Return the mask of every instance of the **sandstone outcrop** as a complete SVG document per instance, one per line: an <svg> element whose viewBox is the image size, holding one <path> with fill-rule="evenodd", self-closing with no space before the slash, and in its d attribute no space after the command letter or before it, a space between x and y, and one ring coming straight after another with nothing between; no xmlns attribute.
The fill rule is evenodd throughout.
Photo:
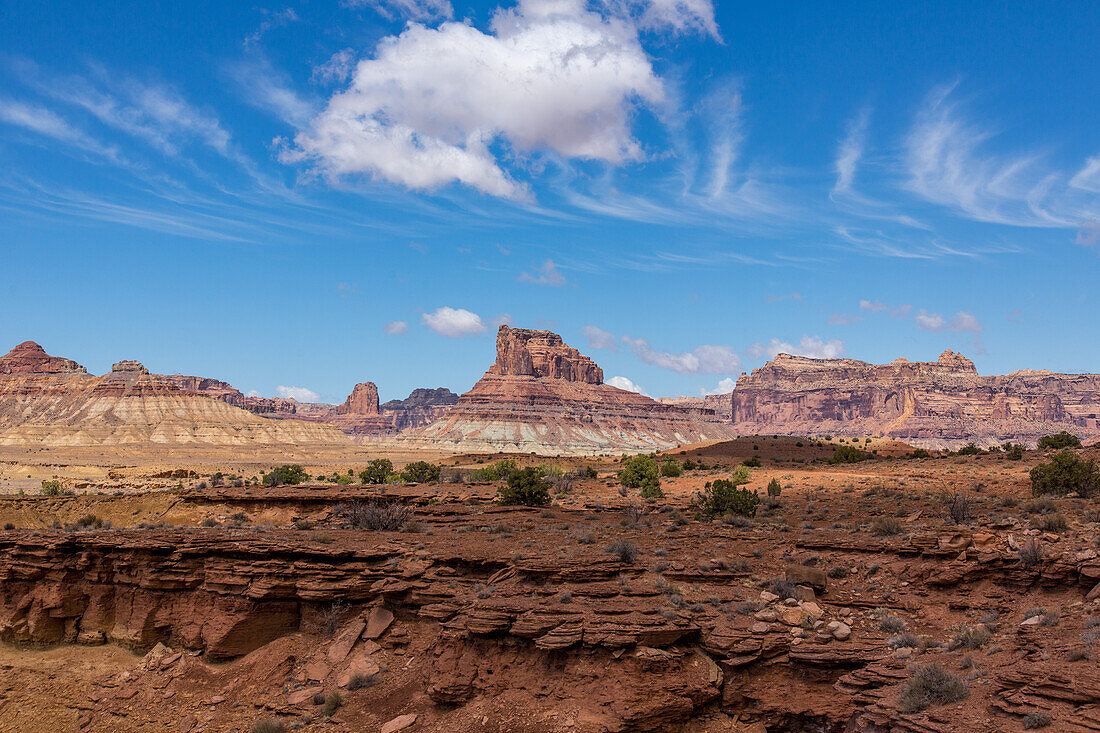
<svg viewBox="0 0 1100 733"><path fill-rule="evenodd" d="M438 447L445 450L527 452L542 454L587 454L664 449L688 443L731 436L730 428L707 410L686 410L604 384L602 369L552 332L499 327L496 360L479 382L459 399L440 421L397 438L402 445Z"/></svg>
<svg viewBox="0 0 1100 733"><path fill-rule="evenodd" d="M389 400L381 406L382 413L392 420L395 430L402 431L431 424L445 415L448 409L458 402L459 396L447 388L440 387L435 389L425 388L415 388L405 400Z"/></svg>
<svg viewBox="0 0 1100 733"><path fill-rule="evenodd" d="M224 445L341 443L346 440L336 429L296 421L281 423L265 420L224 402L180 389L174 382L149 373L139 361L118 361L108 374L96 378L74 362L46 355L38 344L22 344L0 360L7 370L0 372L0 445L43 445L194 444Z"/></svg>
<svg viewBox="0 0 1100 733"><path fill-rule="evenodd" d="M815 359L780 354L771 362L738 379L731 406L733 427L741 434L787 433L817 436L832 435L860 437L879 435L930 448L956 447L969 442L992 446L1006 441L1033 443L1041 436L1065 430L1086 438L1100 436L1100 375L1025 370L999 376L980 376L971 360L948 349L934 362L910 362L903 357L882 366L850 359Z"/></svg>

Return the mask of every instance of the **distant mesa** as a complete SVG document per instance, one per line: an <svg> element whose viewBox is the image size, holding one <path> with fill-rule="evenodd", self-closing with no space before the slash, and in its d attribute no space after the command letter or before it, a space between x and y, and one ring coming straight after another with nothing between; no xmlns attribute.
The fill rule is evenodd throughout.
<svg viewBox="0 0 1100 733"><path fill-rule="evenodd" d="M521 329L501 325L496 338L496 360L482 378L441 419L428 426L402 434L397 443L411 447L434 447L444 450L491 452L530 452L547 455L647 451L667 448L702 440L730 437L732 431L712 411L684 409L603 384L603 372L590 358L564 343L560 336L549 331Z"/></svg>
<svg viewBox="0 0 1100 733"><path fill-rule="evenodd" d="M948 349L934 362L911 362L902 358L881 366L851 359L814 359L783 354L738 380L728 403L730 420L740 434L772 433L861 437L878 435L929 448L950 448L973 442L988 446L1008 441L1033 443L1041 436L1065 430L1084 438L1100 436L1100 376L1024 370L1001 376L980 377L971 359Z"/></svg>
<svg viewBox="0 0 1100 733"><path fill-rule="evenodd" d="M140 362L128 360L115 363L110 372L98 378L72 360L49 356L36 342L24 342L0 359L0 445L69 446L157 444L169 445L299 445L347 443L346 437L334 428L297 421L275 423L221 401L183 390L169 378L149 373Z"/></svg>
<svg viewBox="0 0 1100 733"><path fill-rule="evenodd" d="M77 373L87 374L87 370L76 362L72 360L48 355L39 344L33 341L27 341L18 345L0 359L0 376L7 375L30 374L54 374Z"/></svg>

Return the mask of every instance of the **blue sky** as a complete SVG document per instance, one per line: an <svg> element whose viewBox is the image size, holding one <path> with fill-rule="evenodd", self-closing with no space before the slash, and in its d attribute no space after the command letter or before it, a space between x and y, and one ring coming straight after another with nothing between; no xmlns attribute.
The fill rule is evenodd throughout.
<svg viewBox="0 0 1100 733"><path fill-rule="evenodd" d="M154 371L217 376L244 389L342 399L356 381L374 380L386 400L423 385L466 390L491 362L495 324L553 328L604 367L655 396L713 391L780 351L868 360L933 359L946 347L962 351L986 374L1026 368L1100 372L1097 281L1100 274L1100 10L1092 3L724 3L695 0L529 0L517 5L418 0L348 0L265 5L208 3L3 3L0 41L0 345L32 339L101 373L117 359L138 358Z"/></svg>

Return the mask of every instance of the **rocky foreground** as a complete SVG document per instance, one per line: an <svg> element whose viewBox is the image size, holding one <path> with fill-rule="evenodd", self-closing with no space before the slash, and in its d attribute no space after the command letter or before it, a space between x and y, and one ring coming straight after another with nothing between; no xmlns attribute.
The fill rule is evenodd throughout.
<svg viewBox="0 0 1100 733"><path fill-rule="evenodd" d="M992 457L879 461L839 469L791 464L761 468L759 479L781 478L787 487L751 520L703 521L689 510L690 493L729 469L712 467L666 483L667 498L650 504L620 494L610 474L578 480L548 508L510 508L490 502L497 488L489 483L354 487L211 488L122 497L11 498L0 502L0 519L24 527L0 531L0 637L13 644L0 652L0 729L17 730L47 720L64 730L243 730L270 718L304 730L561 731L1016 731L1048 721L1052 731L1100 730L1100 678L1094 662L1100 626L1100 564L1095 543L1100 513L1084 499L1029 500L1024 475L1039 455L1022 462ZM961 685L963 699L914 710L904 688L931 662ZM347 529L347 507L357 500L412 507L401 532ZM80 668L54 666L27 645L67 645ZM79 527L88 512L115 519L115 529ZM949 518L959 496L966 497L967 516ZM111 650L120 646L142 655L124 663Z"/></svg>

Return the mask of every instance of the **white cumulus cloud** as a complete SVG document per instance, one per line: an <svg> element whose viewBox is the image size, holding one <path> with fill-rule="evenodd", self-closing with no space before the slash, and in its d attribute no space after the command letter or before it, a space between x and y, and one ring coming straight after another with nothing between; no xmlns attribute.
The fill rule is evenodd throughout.
<svg viewBox="0 0 1100 733"><path fill-rule="evenodd" d="M746 350L746 354L751 358L760 359L772 359L777 355L781 353L812 358L839 358L845 353L845 345L842 340L834 339L826 341L818 336L811 337L804 335L797 345L773 337L767 344L755 343Z"/></svg>
<svg viewBox="0 0 1100 733"><path fill-rule="evenodd" d="M533 272L524 271L518 276L518 280L522 282L527 282L555 287L559 287L564 286L567 282L566 278L557 268L552 259L547 259L544 263L535 268Z"/></svg>
<svg viewBox="0 0 1100 733"><path fill-rule="evenodd" d="M400 35L382 39L372 57L358 62L349 89L332 97L325 110L294 138L298 148L282 152L284 162L310 161L331 178L366 174L414 189L432 189L455 181L496 197L529 199L528 188L505 172L492 145L500 140L521 154L549 150L565 158L597 160L613 164L642 157L641 149L631 132L631 111L637 103L656 105L665 99L665 91L639 41L637 26L631 20L586 9L582 0L523 0L514 8L496 10L487 33L463 22L445 22L434 28L412 23Z"/></svg>
<svg viewBox="0 0 1100 733"><path fill-rule="evenodd" d="M628 378L621 376L614 376L606 380L606 384L623 390L637 393L648 397L649 395L638 385Z"/></svg>
<svg viewBox="0 0 1100 733"><path fill-rule="evenodd" d="M704 396L728 394L734 391L736 384L735 378L726 377L719 381L715 388L709 390L701 389L700 392L700 396Z"/></svg>
<svg viewBox="0 0 1100 733"><path fill-rule="evenodd" d="M394 335L404 335L408 330L408 322L400 320L395 320L385 325L383 329L387 334Z"/></svg>
<svg viewBox="0 0 1100 733"><path fill-rule="evenodd" d="M645 339L637 339L624 336L622 339L639 359L646 363L683 374L716 374L736 372L741 368L741 361L737 354L728 346L702 345L688 352L666 352L653 349Z"/></svg>
<svg viewBox="0 0 1100 733"><path fill-rule="evenodd" d="M282 398L293 399L299 402L314 403L320 401L320 396L316 393L308 388L297 386L285 386L281 385L276 387L275 391L277 396Z"/></svg>
<svg viewBox="0 0 1100 733"><path fill-rule="evenodd" d="M425 313L422 318L425 325L432 330L441 335L453 338L478 334L484 331L487 327L482 318L478 315L462 308L456 309L444 306L431 313Z"/></svg>
<svg viewBox="0 0 1100 733"><path fill-rule="evenodd" d="M943 315L936 313L931 313L922 309L915 318L918 328L925 331L936 332L948 331L980 334L983 328L978 318L972 313L968 311L957 311L949 322Z"/></svg>

